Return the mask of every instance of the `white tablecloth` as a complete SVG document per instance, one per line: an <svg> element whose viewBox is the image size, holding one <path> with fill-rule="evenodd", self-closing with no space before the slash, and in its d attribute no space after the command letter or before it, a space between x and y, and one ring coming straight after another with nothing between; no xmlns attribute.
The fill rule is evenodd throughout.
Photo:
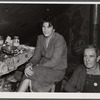
<svg viewBox="0 0 100 100"><path fill-rule="evenodd" d="M34 47L27 47L29 46L25 47L25 51L22 51L24 52L17 55L10 57L7 58L2 61L0 61L0 76L4 75L5 74L10 73L10 72L15 70L21 65L27 62L28 62L29 59L33 56L34 52ZM24 47L24 46L23 45L23 47Z"/></svg>

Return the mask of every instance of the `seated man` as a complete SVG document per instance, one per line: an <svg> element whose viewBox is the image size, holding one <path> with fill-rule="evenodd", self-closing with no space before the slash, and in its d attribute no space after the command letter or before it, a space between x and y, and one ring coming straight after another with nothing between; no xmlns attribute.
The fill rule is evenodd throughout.
<svg viewBox="0 0 100 100"><path fill-rule="evenodd" d="M100 60L99 50L98 50L92 45L87 46L84 50L84 59L83 57L84 61L84 64L79 66L73 73L72 77L68 80L66 84L64 89L66 90L64 91L71 92L100 92L100 64L99 60Z"/></svg>

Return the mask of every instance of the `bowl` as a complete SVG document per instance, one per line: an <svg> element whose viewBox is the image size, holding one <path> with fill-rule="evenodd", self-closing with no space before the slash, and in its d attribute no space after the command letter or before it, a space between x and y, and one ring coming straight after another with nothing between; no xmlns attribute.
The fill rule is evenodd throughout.
<svg viewBox="0 0 100 100"><path fill-rule="evenodd" d="M18 48L14 46L3 46L2 49L3 52L10 55L17 53L16 52L15 50Z"/></svg>

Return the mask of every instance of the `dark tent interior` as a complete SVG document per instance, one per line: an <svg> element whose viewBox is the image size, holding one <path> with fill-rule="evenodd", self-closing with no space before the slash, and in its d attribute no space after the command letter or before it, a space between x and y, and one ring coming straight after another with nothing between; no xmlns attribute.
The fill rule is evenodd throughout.
<svg viewBox="0 0 100 100"><path fill-rule="evenodd" d="M100 14L99 9L95 14L96 6L98 5L93 4L0 4L0 35L5 39L8 35L12 37L12 38L15 36L19 36L21 45L22 44L25 44L30 46L34 46L35 48L37 37L38 35L43 33L42 32L40 26L40 22L42 18L50 16L54 16L56 19L56 31L64 36L65 39L67 44L68 50L68 65L69 69L67 70L67 74L70 76L73 71L78 64L82 63L82 51L87 44L89 44L93 43L100 48L99 44L100 40L98 39L100 36L98 33L99 33L99 22L100 24L99 18ZM97 16L95 19L94 15L97 14ZM98 6L98 10L99 8L100 9L99 5ZM95 20L97 20L96 22L95 24Z"/></svg>
<svg viewBox="0 0 100 100"><path fill-rule="evenodd" d="M20 36L21 43L26 43L28 42L35 46L35 43L34 43L36 40L37 35L40 34L41 30L39 27L39 24L42 18L44 18L44 17L53 15L54 16L59 17L59 15L60 15L70 7L72 5L61 5L57 4L59 5L53 4L0 4L0 9L1 13L0 16L1 20L0 25L1 29L0 27L0 35L3 35L5 37L8 35L12 36L16 35Z"/></svg>

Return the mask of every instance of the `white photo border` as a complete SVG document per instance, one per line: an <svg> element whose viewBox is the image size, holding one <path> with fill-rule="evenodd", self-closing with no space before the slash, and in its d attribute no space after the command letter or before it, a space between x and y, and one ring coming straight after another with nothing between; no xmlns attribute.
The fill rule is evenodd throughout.
<svg viewBox="0 0 100 100"><path fill-rule="evenodd" d="M6 93L2 92L0 94L0 100L18 100L16 99L21 100L25 100L23 99L28 100L37 100L35 99L40 100L44 99L43 100L45 99L48 100L54 99L63 100L61 99L69 100L80 99L78 100L90 99L94 100L96 99L100 99L100 93L64 93L66 92L62 93L44 93L46 92L42 93L32 93L34 92L28 93L14 93L10 92ZM38 1L30 0L32 1L21 0L23 1L19 0L9 1L10 0L6 1L5 0L3 1L0 0L0 4L100 4L100 2L99 2L100 0L88 0L84 1L85 0L78 0L77 2L74 0L58 1Z"/></svg>

